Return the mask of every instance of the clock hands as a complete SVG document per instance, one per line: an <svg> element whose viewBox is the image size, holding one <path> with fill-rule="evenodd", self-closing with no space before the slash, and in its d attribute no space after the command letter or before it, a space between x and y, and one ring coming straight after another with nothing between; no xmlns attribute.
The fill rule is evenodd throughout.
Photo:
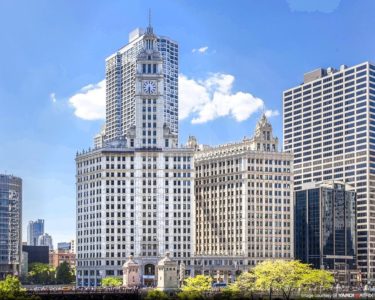
<svg viewBox="0 0 375 300"><path fill-rule="evenodd" d="M143 88L145 92L146 93L150 94L155 92L156 88L155 84L151 81L146 81Z"/></svg>

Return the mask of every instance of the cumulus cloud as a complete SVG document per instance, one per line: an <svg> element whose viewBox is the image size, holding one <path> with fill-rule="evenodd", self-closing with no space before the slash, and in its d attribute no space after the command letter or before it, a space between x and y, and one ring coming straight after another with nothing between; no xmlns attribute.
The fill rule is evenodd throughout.
<svg viewBox="0 0 375 300"><path fill-rule="evenodd" d="M179 77L179 88L180 112L179 116L180 120L192 117L192 124L199 124L214 120L216 118L229 116L234 118L238 122L246 120L254 113L261 109L264 105L263 100L254 96L247 92L240 91L234 93L232 89L235 78L234 75L217 73L211 75L204 80L197 80L189 78L182 74Z"/></svg>
<svg viewBox="0 0 375 300"><path fill-rule="evenodd" d="M214 73L201 80L188 77L182 74L179 75L179 119L182 120L190 118L192 124L202 124L216 119L222 117L231 117L240 122L246 120L253 114L265 108L264 101L248 92L242 91L234 92L232 91L235 78L232 74ZM74 114L79 118L86 120L100 120L105 118L105 80L95 84L90 84L82 88L74 95L69 98L69 103L74 109ZM279 112L276 110L267 109L265 113L267 117L279 116Z"/></svg>
<svg viewBox="0 0 375 300"><path fill-rule="evenodd" d="M57 99L56 98L56 94L54 93L50 93L50 100L54 103L56 103Z"/></svg>
<svg viewBox="0 0 375 300"><path fill-rule="evenodd" d="M201 47L197 49L193 48L195 49L192 49L192 51L193 53L198 52L202 54L206 53L207 49L208 51L208 46L205 46Z"/></svg>
<svg viewBox="0 0 375 300"><path fill-rule="evenodd" d="M278 110L266 110L265 113L266 117L270 118L271 117L279 116L280 114Z"/></svg>
<svg viewBox="0 0 375 300"><path fill-rule="evenodd" d="M341 1L342 0L291 0L287 0L289 7L292 12L315 12L330 13L337 9Z"/></svg>
<svg viewBox="0 0 375 300"><path fill-rule="evenodd" d="M74 114L78 117L85 120L97 120L105 118L105 80L103 80L98 83L94 84L90 84L80 89L80 91L74 95L69 98L69 103L74 109Z"/></svg>

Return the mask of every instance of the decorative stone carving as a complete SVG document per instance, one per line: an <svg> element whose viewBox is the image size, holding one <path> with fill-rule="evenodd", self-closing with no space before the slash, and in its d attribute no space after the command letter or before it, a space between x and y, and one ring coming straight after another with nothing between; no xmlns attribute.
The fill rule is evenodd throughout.
<svg viewBox="0 0 375 300"><path fill-rule="evenodd" d="M128 260L124 263L123 268L123 286L129 288L136 287L140 285L140 267L138 263L133 260L133 256L131 255Z"/></svg>
<svg viewBox="0 0 375 300"><path fill-rule="evenodd" d="M158 279L157 288L161 290L170 290L177 289L178 287L178 283L177 270L178 266L177 262L172 260L170 257L170 253L168 252L167 252L164 258L160 260L157 266L157 273Z"/></svg>

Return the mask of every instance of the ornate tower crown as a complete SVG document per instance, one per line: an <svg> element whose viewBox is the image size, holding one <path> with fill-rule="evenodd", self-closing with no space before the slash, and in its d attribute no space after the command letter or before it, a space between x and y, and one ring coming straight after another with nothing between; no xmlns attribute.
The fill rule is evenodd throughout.
<svg viewBox="0 0 375 300"><path fill-rule="evenodd" d="M149 22L148 26L144 35L145 37L145 49L148 50L155 50L156 48L156 42L157 38L155 34L153 32L153 28L151 25L151 9L149 12Z"/></svg>
<svg viewBox="0 0 375 300"><path fill-rule="evenodd" d="M263 112L262 116L258 122L256 126L254 138L262 138L260 137L266 138L267 136L267 131L269 134L271 139L272 137L272 126L269 122L265 114ZM266 136L264 136L264 133L266 133Z"/></svg>
<svg viewBox="0 0 375 300"><path fill-rule="evenodd" d="M273 131L272 126L269 122L265 114L263 112L262 116L258 122L256 126L254 135L252 139L253 144L253 148L260 151L260 150L267 151L277 151L278 145L278 138L273 136Z"/></svg>

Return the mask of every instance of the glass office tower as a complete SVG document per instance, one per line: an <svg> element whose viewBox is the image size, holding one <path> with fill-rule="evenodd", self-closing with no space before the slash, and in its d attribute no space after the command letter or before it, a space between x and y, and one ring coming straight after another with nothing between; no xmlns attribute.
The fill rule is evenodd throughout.
<svg viewBox="0 0 375 300"><path fill-rule="evenodd" d="M356 270L356 194L354 188L348 185L342 183L332 182L327 182L319 184L311 184L303 186L302 190L296 191L295 204L295 258L310 264L315 268L319 268L333 270L339 269Z"/></svg>
<svg viewBox="0 0 375 300"><path fill-rule="evenodd" d="M35 221L29 221L27 228L27 245L37 246L38 244L38 240L40 235L41 237L44 233L44 221L43 219L39 219Z"/></svg>

